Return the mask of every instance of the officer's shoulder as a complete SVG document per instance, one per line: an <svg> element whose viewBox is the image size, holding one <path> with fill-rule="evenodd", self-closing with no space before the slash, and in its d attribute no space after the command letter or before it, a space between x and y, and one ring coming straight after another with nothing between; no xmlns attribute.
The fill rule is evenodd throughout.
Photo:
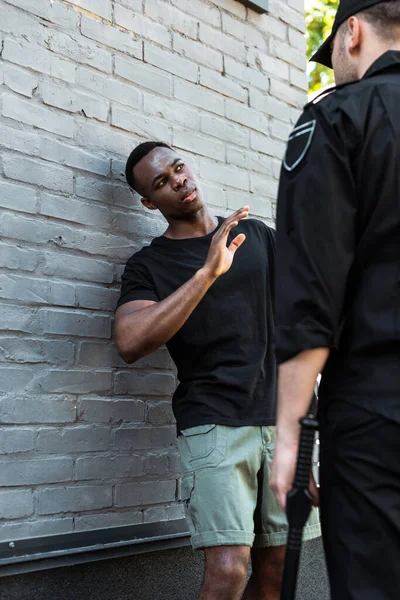
<svg viewBox="0 0 400 600"><path fill-rule="evenodd" d="M270 237L274 237L275 233L274 229L261 220L256 218L249 218L242 221L241 223L248 232L252 231L256 232L260 235Z"/></svg>
<svg viewBox="0 0 400 600"><path fill-rule="evenodd" d="M366 88L376 88L375 80L371 79L363 79L328 88L312 99L304 108L304 113L312 112L315 114L323 114L327 115L346 110L347 114L351 114L353 110L357 113L360 109L360 103L354 104L353 100L355 96L367 101L368 97L365 93Z"/></svg>

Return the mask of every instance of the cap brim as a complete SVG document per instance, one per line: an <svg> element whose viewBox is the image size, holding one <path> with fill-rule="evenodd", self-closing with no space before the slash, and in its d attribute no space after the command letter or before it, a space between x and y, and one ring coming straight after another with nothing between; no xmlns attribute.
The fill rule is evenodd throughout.
<svg viewBox="0 0 400 600"><path fill-rule="evenodd" d="M311 57L310 61L319 63L327 67L332 69L332 63L331 56L332 52L331 47L331 43L335 36L333 32L321 46L317 52Z"/></svg>

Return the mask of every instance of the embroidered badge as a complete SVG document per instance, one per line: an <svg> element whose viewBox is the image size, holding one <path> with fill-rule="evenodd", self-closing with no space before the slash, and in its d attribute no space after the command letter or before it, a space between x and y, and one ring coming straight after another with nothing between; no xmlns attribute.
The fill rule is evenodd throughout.
<svg viewBox="0 0 400 600"><path fill-rule="evenodd" d="M286 170L290 172L294 170L298 166L299 166L304 159L310 147L316 128L316 120L312 120L296 127L290 134L284 159L283 164Z"/></svg>

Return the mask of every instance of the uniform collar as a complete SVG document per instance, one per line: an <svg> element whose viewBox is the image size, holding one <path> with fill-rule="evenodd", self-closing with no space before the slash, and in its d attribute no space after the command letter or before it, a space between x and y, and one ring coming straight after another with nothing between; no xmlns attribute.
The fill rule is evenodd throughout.
<svg viewBox="0 0 400 600"><path fill-rule="evenodd" d="M389 50L377 59L370 67L365 74L362 79L365 79L373 76L386 70L397 67L400 71L400 51Z"/></svg>

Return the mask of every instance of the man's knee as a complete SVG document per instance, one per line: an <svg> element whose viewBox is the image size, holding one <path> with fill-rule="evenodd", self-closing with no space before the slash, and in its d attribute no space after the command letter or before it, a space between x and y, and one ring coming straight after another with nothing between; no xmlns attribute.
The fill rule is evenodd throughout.
<svg viewBox="0 0 400 600"><path fill-rule="evenodd" d="M220 588L236 590L244 587L247 579L248 565L250 553L250 548L243 546L220 546L222 547L208 548L205 549L205 580Z"/></svg>

